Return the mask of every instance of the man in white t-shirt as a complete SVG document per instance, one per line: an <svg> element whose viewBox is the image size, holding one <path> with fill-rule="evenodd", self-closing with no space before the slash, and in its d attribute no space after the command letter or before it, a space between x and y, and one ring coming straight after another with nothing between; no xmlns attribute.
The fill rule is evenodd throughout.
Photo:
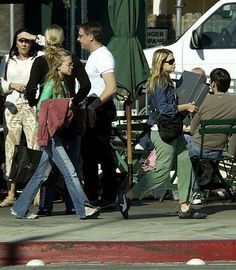
<svg viewBox="0 0 236 270"><path fill-rule="evenodd" d="M114 72L115 66L114 59L111 53L102 43L102 29L100 24L95 22L88 22L78 26L78 40L80 43L82 48L90 52L85 68L91 83L91 89L88 95L88 116L86 130L85 134L82 140L82 147L81 152L83 160L84 189L90 201L95 204L99 203L102 208L115 208L115 202L117 194L116 168L113 151L110 142L111 128L111 124L116 114L116 109L112 98L116 91L116 81ZM102 176L102 181L99 183L98 164L101 164ZM100 195L100 190L102 191Z"/></svg>

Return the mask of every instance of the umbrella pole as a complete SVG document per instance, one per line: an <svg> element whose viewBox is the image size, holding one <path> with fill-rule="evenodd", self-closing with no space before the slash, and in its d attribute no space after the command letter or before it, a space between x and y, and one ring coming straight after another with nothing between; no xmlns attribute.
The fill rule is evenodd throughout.
<svg viewBox="0 0 236 270"><path fill-rule="evenodd" d="M130 99L130 97L126 102L125 106L127 122L127 155L128 173L128 187L130 188L133 182L133 167L132 150L132 134L131 121L132 121L131 117L132 107L132 103Z"/></svg>

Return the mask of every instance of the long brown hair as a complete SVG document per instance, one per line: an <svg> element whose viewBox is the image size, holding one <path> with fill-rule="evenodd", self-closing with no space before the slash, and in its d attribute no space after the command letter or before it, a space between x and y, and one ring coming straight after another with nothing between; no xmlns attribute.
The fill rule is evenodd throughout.
<svg viewBox="0 0 236 270"><path fill-rule="evenodd" d="M164 88L162 89L166 89L170 81L171 81L169 73L168 73L163 70L163 66L165 61L169 55L170 54L173 52L167 49L159 49L155 51L153 55L151 72L150 73L150 77L149 77L146 85L147 87L147 89L150 94L153 92L154 88L157 83L161 85Z"/></svg>

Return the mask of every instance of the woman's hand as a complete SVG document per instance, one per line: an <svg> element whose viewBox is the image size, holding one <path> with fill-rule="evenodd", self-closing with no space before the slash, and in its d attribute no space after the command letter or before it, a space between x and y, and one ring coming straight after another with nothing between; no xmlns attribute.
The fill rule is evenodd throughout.
<svg viewBox="0 0 236 270"><path fill-rule="evenodd" d="M26 84L18 83L10 83L9 88L12 90L14 90L20 93L24 93L26 89Z"/></svg>
<svg viewBox="0 0 236 270"><path fill-rule="evenodd" d="M194 101L193 103L189 103L185 104L187 105L187 111L191 113L197 112L198 108L195 104Z"/></svg>
<svg viewBox="0 0 236 270"><path fill-rule="evenodd" d="M198 108L193 101L192 103L182 104L178 105L177 107L179 112L186 111L191 112L189 113L193 113L197 112Z"/></svg>
<svg viewBox="0 0 236 270"><path fill-rule="evenodd" d="M34 35L27 32L22 32L18 35L18 39L22 39L20 38L24 39L31 40L35 41L37 37L37 35Z"/></svg>

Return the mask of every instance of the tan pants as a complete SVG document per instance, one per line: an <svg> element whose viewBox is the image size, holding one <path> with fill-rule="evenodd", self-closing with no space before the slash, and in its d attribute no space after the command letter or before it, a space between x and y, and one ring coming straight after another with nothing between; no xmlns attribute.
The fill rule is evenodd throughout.
<svg viewBox="0 0 236 270"><path fill-rule="evenodd" d="M26 138L27 146L31 149L38 150L39 148L37 140L37 127L35 107L31 107L27 104L22 104L20 105L14 106L14 110L12 110L6 106L4 114L5 120L4 118L5 124L5 147L6 169L6 178L8 179L10 172L11 168L15 145L19 145L21 140L22 130L24 133Z"/></svg>

